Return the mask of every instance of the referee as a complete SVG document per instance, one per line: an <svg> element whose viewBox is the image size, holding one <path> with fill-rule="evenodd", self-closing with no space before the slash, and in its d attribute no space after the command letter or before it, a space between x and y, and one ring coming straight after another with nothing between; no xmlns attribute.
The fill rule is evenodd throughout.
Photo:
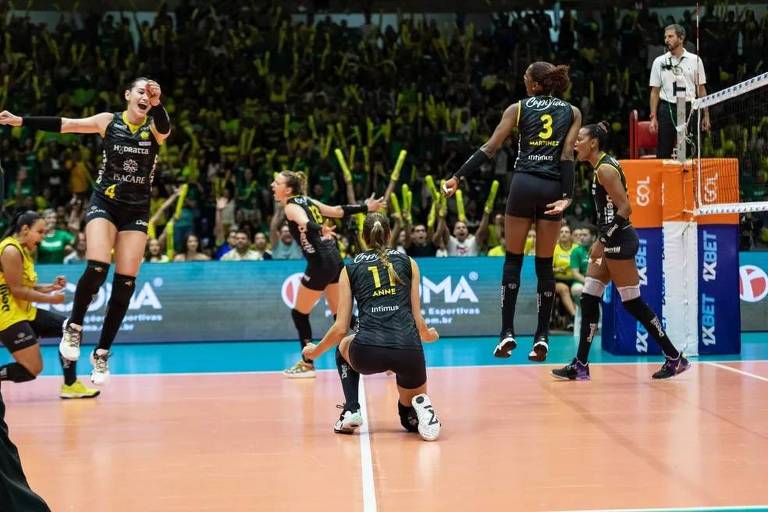
<svg viewBox="0 0 768 512"><path fill-rule="evenodd" d="M706 96L706 77L702 61L697 55L687 51L684 47L686 33L684 28L676 23L665 27L664 42L669 51L653 60L649 83L651 91L650 96L650 131L657 134L657 158L671 158L673 150L677 144L677 135L676 131L677 117L676 92L678 88L678 78L682 76L684 80L687 111L689 113L691 102L697 97ZM705 109L703 114L702 129L707 132L710 128L709 109Z"/></svg>

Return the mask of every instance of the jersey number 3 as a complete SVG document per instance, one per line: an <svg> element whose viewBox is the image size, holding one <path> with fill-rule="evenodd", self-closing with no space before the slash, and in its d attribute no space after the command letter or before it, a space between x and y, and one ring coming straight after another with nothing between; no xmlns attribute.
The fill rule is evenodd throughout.
<svg viewBox="0 0 768 512"><path fill-rule="evenodd" d="M551 114L545 114L540 117L542 124L542 131L537 135L542 139L548 139L552 136L553 132L552 126L553 120Z"/></svg>
<svg viewBox="0 0 768 512"><path fill-rule="evenodd" d="M113 184L106 188L103 194L111 199L114 199L116 195L116 184Z"/></svg>

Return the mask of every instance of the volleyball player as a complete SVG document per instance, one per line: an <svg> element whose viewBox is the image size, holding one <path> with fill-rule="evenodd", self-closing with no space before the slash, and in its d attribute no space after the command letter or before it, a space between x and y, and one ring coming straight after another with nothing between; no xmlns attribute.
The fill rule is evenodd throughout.
<svg viewBox="0 0 768 512"><path fill-rule="evenodd" d="M367 215L363 228L363 238L369 249L358 255L342 270L340 278L338 315L334 324L319 344L308 343L303 351L306 358L314 359L337 344L336 361L345 397L344 410L333 428L336 433L351 433L362 424L358 393L359 376L391 371L396 374L399 397L398 408L401 423L406 430L419 433L424 440L433 441L439 436L441 424L426 393L426 369L422 343L436 341L439 333L433 328L428 328L421 314L419 295L419 268L413 259L389 247L390 229L386 216L377 213ZM353 298L358 302L359 322L356 334L344 338L351 317Z"/></svg>
<svg viewBox="0 0 768 512"><path fill-rule="evenodd" d="M608 125L604 122L584 126L579 132L575 149L579 159L590 163L593 169L592 193L596 208L600 236L591 249L587 274L581 298L582 316L578 352L572 362L564 367L551 371L555 377L572 380L590 380L588 357L592 340L598 327L600 301L607 283L612 280L615 284L625 309L642 324L650 335L663 350L666 360L662 367L652 375L654 379L663 379L672 377L690 368L689 361L674 346L665 332L661 322L640 296L639 279L635 259L639 246L639 239L630 221L631 208L627 193L626 179L618 161L600 149L607 143Z"/></svg>
<svg viewBox="0 0 768 512"><path fill-rule="evenodd" d="M324 292L329 308L335 317L337 309L339 276L343 265L331 228L324 226L325 217L340 218L355 214L378 211L385 203L383 198L376 199L372 196L362 205L328 206L305 195L306 179L302 172L283 171L276 176L271 186L276 201L282 203L290 232L300 247L307 261L307 266L296 296L295 305L291 313L302 348L313 339L309 314ZM295 365L284 371L284 375L291 378L315 378L313 359L303 356Z"/></svg>
<svg viewBox="0 0 768 512"><path fill-rule="evenodd" d="M535 223L536 234L535 265L538 283L537 291L538 321L532 349L528 357L534 361L545 361L548 350L548 333L555 292L555 280L553 272L553 255L561 224L562 213L571 203L574 187L574 165L573 148L581 123L581 113L576 107L559 98L569 86L568 66L556 66L547 62L533 62L523 76L528 97L508 107L490 139L468 159L456 173L444 184L444 193L450 197L458 188L460 179L468 176L489 162L517 127L519 134L519 147L505 212L505 233L506 251L502 281L502 325L500 339L493 355L507 359L517 345L514 328L514 318L525 244L529 228Z"/></svg>
<svg viewBox="0 0 768 512"><path fill-rule="evenodd" d="M75 361L79 358L84 316L91 301L106 279L114 249L115 270L112 289L98 346L91 354L92 369L91 380L97 385L105 384L109 377L108 360L111 346L128 308L146 244L149 214L150 189L154 174L159 146L164 143L171 130L170 119L160 101L161 89L157 82L146 78L136 78L125 90L126 110L114 113L100 113L88 118L74 119L55 117L18 117L6 111L0 112L0 124L64 133L99 133L103 139L103 161L85 217L87 246L86 252L87 266L77 285L71 314L65 325L59 349L64 358Z"/></svg>
<svg viewBox="0 0 768 512"><path fill-rule="evenodd" d="M61 304L64 300L63 289L67 280L62 276L57 277L54 283L46 285L37 284L37 276L32 254L45 236L47 221L33 210L17 214L12 223L8 235L0 241L0 334L1 341L11 353L15 361L0 367L0 381L26 382L35 379L43 369L43 363L38 338L57 338L61 336L64 317L53 312L36 308L33 303ZM99 391L85 387L77 378L75 362L67 360L59 356L65 380L60 391L61 398L92 398L98 396Z"/></svg>

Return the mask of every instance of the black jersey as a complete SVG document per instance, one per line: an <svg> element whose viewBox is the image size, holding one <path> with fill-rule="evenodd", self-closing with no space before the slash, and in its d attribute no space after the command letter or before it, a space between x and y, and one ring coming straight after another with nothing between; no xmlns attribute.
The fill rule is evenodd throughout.
<svg viewBox="0 0 768 512"><path fill-rule="evenodd" d="M309 260L316 260L322 258L329 258L340 259L339 252L334 240L330 239L323 239L321 234L317 232L302 228L295 222L288 220L289 229L293 237L298 243L305 257ZM325 220L320 211L318 206L308 196L293 196L288 199L286 204L295 204L301 207L305 212L309 220L318 224L322 224Z"/></svg>
<svg viewBox="0 0 768 512"><path fill-rule="evenodd" d="M103 145L103 160L96 183L95 192L98 196L125 206L138 209L149 209L151 185L154 175L159 146L150 128L152 118L147 116L144 123L134 133L123 118L122 113L116 112L106 130Z"/></svg>
<svg viewBox="0 0 768 512"><path fill-rule="evenodd" d="M387 255L391 266L385 266L374 251L366 251L356 256L353 261L346 266L353 296L358 304L359 325L355 343L401 349L410 349L423 350L411 307L411 287L412 275L410 258L394 250L388 250Z"/></svg>
<svg viewBox="0 0 768 512"><path fill-rule="evenodd" d="M599 183L597 171L601 165L608 165L615 169L620 177L622 185L626 194L627 187L624 173L618 161L613 157L603 152L594 168L592 184L592 194L596 209L598 227L601 231L608 228L613 222L616 212L616 206L604 187Z"/></svg>
<svg viewBox="0 0 768 512"><path fill-rule="evenodd" d="M515 172L524 172L534 174L551 179L560 179L560 163L563 144L573 121L573 111L570 103L551 96L535 96L519 102L518 109L518 129L519 133L518 154L515 164Z"/></svg>

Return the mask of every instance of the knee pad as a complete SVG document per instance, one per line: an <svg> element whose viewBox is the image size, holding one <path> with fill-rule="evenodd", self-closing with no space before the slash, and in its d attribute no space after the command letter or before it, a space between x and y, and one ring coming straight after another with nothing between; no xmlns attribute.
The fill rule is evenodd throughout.
<svg viewBox="0 0 768 512"><path fill-rule="evenodd" d="M641 296L640 291L639 285L632 285L634 286L618 287L618 291L620 296L623 304L638 298Z"/></svg>
<svg viewBox="0 0 768 512"><path fill-rule="evenodd" d="M602 282L597 279L590 277L586 277L583 292L584 294L588 294L599 298L603 296L606 285Z"/></svg>
<svg viewBox="0 0 768 512"><path fill-rule="evenodd" d="M113 278L113 283L111 295L108 303L108 307L117 309L123 311L127 311L130 303L130 300L135 288L135 276L131 276L119 274L116 273Z"/></svg>
<svg viewBox="0 0 768 512"><path fill-rule="evenodd" d="M537 256L535 259L535 269L538 281L540 282L545 281L554 281L553 262L553 257L543 258Z"/></svg>
<svg viewBox="0 0 768 512"><path fill-rule="evenodd" d="M514 283L519 285L521 270L523 262L523 255L509 252L506 252L503 270L502 284L507 284Z"/></svg>
<svg viewBox="0 0 768 512"><path fill-rule="evenodd" d="M398 411L401 423L401 424L407 431L412 432L418 432L418 420L415 409L412 407L407 407L402 404L398 401Z"/></svg>
<svg viewBox="0 0 768 512"><path fill-rule="evenodd" d="M88 259L86 268L79 280L77 286L87 293L89 295L96 295L103 284L106 280L110 265L109 264Z"/></svg>
<svg viewBox="0 0 768 512"><path fill-rule="evenodd" d="M312 333L309 314L304 314L292 308L291 314L294 324L298 332L299 338L303 345L312 340Z"/></svg>
<svg viewBox="0 0 768 512"><path fill-rule="evenodd" d="M14 363L10 363L0 368L0 380L8 380L19 383L23 382L27 382L35 379L37 375L29 371L26 367L19 363L15 362Z"/></svg>

